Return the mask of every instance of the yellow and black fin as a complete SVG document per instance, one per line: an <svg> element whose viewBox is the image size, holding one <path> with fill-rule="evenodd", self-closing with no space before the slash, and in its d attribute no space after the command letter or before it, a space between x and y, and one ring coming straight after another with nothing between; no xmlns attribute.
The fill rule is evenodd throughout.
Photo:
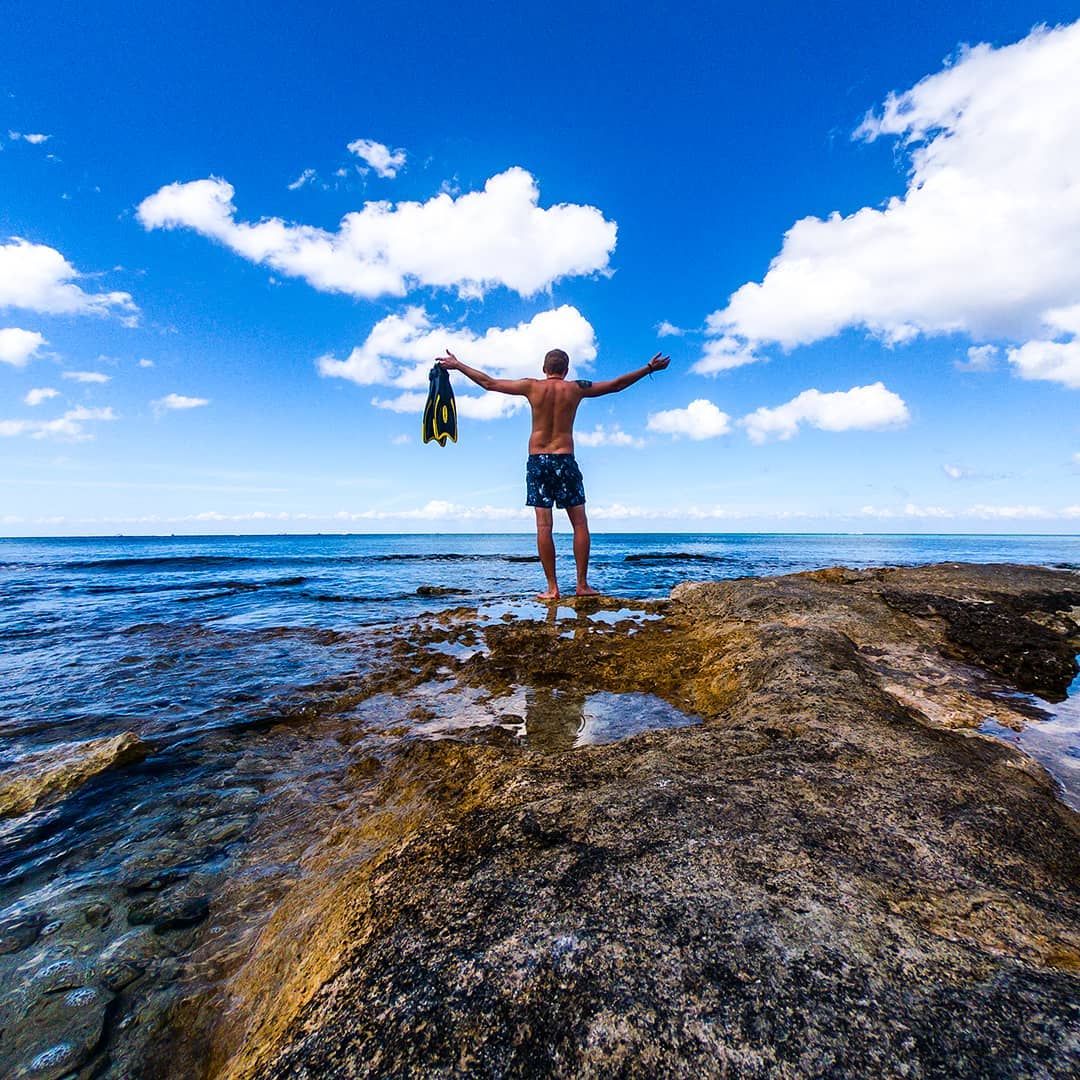
<svg viewBox="0 0 1080 1080"><path fill-rule="evenodd" d="M422 425L422 441L425 443L434 440L444 447L448 438L453 442L457 442L457 421L456 404L448 372L441 364L435 363L429 374L429 392L424 411Z"/></svg>

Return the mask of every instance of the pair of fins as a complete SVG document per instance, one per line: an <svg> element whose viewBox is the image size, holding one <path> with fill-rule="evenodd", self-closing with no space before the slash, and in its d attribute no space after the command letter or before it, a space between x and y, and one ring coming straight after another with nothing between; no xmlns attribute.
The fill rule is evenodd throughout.
<svg viewBox="0 0 1080 1080"><path fill-rule="evenodd" d="M445 447L447 438L456 443L458 435L456 405L448 371L440 364L436 363L429 372L429 392L423 416L422 429L422 439L425 444L433 440Z"/></svg>

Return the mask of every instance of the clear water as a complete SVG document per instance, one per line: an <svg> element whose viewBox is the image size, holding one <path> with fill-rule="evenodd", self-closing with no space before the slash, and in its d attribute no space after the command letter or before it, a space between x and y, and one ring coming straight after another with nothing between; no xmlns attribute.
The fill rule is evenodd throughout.
<svg viewBox="0 0 1080 1080"><path fill-rule="evenodd" d="M1051 704L1031 695L1019 695L1043 715L1044 719L1034 720L1019 732L988 719L978 730L1015 745L1046 767L1058 784L1061 800L1080 813L1080 675L1070 686L1066 700L1056 704Z"/></svg>

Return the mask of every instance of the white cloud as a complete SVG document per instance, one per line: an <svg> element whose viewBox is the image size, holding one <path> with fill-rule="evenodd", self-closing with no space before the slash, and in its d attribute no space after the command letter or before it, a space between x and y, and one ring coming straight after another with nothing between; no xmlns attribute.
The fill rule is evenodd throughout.
<svg viewBox="0 0 1080 1080"><path fill-rule="evenodd" d="M254 223L236 222L232 185L216 178L167 185L138 205L138 218L146 229L186 227L217 240L245 258L291 276L301 277L318 290L369 298L385 295L401 296L414 286L455 287L462 296L478 297L499 284L529 297L562 277L606 271L616 240L616 226L593 207L568 203L540 209L538 187L530 173L515 167L489 179L483 190L454 197L443 193L423 202L367 202L361 211L346 214L335 234L313 226L288 224L277 217Z"/></svg>
<svg viewBox="0 0 1080 1080"><path fill-rule="evenodd" d="M943 471L950 479L956 480L970 479L976 475L973 471L965 467L946 463L942 467Z"/></svg>
<svg viewBox="0 0 1080 1080"><path fill-rule="evenodd" d="M27 435L35 439L58 438L74 441L82 441L94 437L85 431L83 425L87 422L112 421L118 419L110 407L92 409L83 407L77 407L67 411L61 416L49 421L27 420L0 420L0 437L12 437Z"/></svg>
<svg viewBox="0 0 1080 1080"><path fill-rule="evenodd" d="M785 441L795 435L801 424L806 423L819 429L834 432L858 429L870 430L903 425L910 419L907 407L899 396L878 382L867 386L855 387L847 391L824 393L815 389L806 390L790 401L774 408L761 407L739 421L753 442L760 443L773 436Z"/></svg>
<svg viewBox="0 0 1080 1080"><path fill-rule="evenodd" d="M997 356L1000 350L995 345L984 345L980 346L972 346L967 349L967 361L957 361L953 364L959 370L969 372L984 372L992 370Z"/></svg>
<svg viewBox="0 0 1080 1080"><path fill-rule="evenodd" d="M1058 516L1055 512L1036 505L994 505L976 504L965 511L966 516L988 519L1004 519L1008 520L1023 519L1054 518Z"/></svg>
<svg viewBox="0 0 1080 1080"><path fill-rule="evenodd" d="M316 171L311 168L306 168L295 181L287 185L288 190L297 190L314 179L316 175Z"/></svg>
<svg viewBox="0 0 1080 1080"><path fill-rule="evenodd" d="M711 375L756 362L762 358L754 351L754 347L734 336L727 334L722 334L706 341L703 348L703 356L690 368L694 373Z"/></svg>
<svg viewBox="0 0 1080 1080"><path fill-rule="evenodd" d="M1018 348L1010 348L1007 354L1009 362L1021 378L1028 380L1043 380L1056 382L1073 389L1080 389L1080 337L1066 342L1042 341L1030 341Z"/></svg>
<svg viewBox="0 0 1080 1080"><path fill-rule="evenodd" d="M171 393L153 401L151 405L155 412L159 414L164 411L188 410L209 405L209 399L188 396Z"/></svg>
<svg viewBox="0 0 1080 1080"><path fill-rule="evenodd" d="M399 433L391 438L392 445L406 445L412 442L412 437L406 433Z"/></svg>
<svg viewBox="0 0 1080 1080"><path fill-rule="evenodd" d="M904 508L904 516L918 518L945 519L954 517L954 513L946 508L938 506L922 506L911 503L907 503Z"/></svg>
<svg viewBox="0 0 1080 1080"><path fill-rule="evenodd" d="M0 362L7 363L17 367L25 366L28 361L34 357L47 342L41 333L15 328L2 328L0 332Z"/></svg>
<svg viewBox="0 0 1080 1080"><path fill-rule="evenodd" d="M100 372L84 371L66 371L61 374L63 378L85 384L103 384L111 381L111 376Z"/></svg>
<svg viewBox="0 0 1080 1080"><path fill-rule="evenodd" d="M385 145L376 141L367 139L358 139L348 144L347 149L352 153L364 160L382 178L394 178L406 162L406 152L402 149L391 150Z"/></svg>
<svg viewBox="0 0 1080 1080"><path fill-rule="evenodd" d="M334 520L345 521L388 520L453 520L457 521L530 519L534 516L531 507L500 507L488 506L472 507L443 500L431 500L423 506L415 509L387 510L371 510L356 512L339 512L331 516Z"/></svg>
<svg viewBox="0 0 1080 1080"><path fill-rule="evenodd" d="M422 307L409 307L403 314L387 316L375 325L366 340L341 361L328 354L315 361L323 376L346 378L361 385L379 385L407 391L392 398L375 398L374 405L400 412L423 412L429 372L435 358L449 349L464 362L500 378L541 377L543 355L555 346L567 351L575 368L586 367L595 359L597 350L593 328L575 307L566 305L539 314L510 328L491 327L481 336L466 328L451 328L435 325ZM492 393L480 397L461 393L462 386L472 388L464 375L452 375L459 415L476 419L491 419L519 411L525 399Z"/></svg>
<svg viewBox="0 0 1080 1080"><path fill-rule="evenodd" d="M0 307L14 307L50 314L106 314L115 309L121 312L136 313L138 309L127 292L86 293L74 280L83 276L58 251L46 245L32 243L19 238L13 238L6 244L0 244Z"/></svg>
<svg viewBox="0 0 1080 1080"><path fill-rule="evenodd" d="M22 140L33 145L40 145L49 140L52 136L48 134L38 133L21 133L17 131L9 130L8 134L10 139L14 141Z"/></svg>
<svg viewBox="0 0 1080 1080"><path fill-rule="evenodd" d="M140 358L137 365L141 368L152 368L155 366L155 362L151 359L145 358Z"/></svg>
<svg viewBox="0 0 1080 1080"><path fill-rule="evenodd" d="M678 336L684 336L688 331L675 325L668 321L664 320L657 325L656 330L658 337Z"/></svg>
<svg viewBox="0 0 1080 1080"><path fill-rule="evenodd" d="M702 440L723 435L731 431L730 417L711 402L705 399L697 399L689 404L686 408L661 411L650 415L647 424L648 430L672 435L676 437L685 436L693 440Z"/></svg>
<svg viewBox="0 0 1080 1080"><path fill-rule="evenodd" d="M512 397L496 393L488 393L481 396L460 394L455 391L455 405L458 416L478 420L492 420L507 416L521 410L525 404L525 399L520 397ZM371 400L376 407L400 413L411 413L419 416L423 413L427 396L425 392L408 391L388 399L376 397Z"/></svg>
<svg viewBox="0 0 1080 1080"><path fill-rule="evenodd" d="M751 348L772 342L786 349L825 339L847 328L861 328L889 343L902 343L920 334L965 333L977 341L1005 340L1033 345L1009 353L1019 375L1080 386L1071 340L1065 353L1056 339L1079 332L1053 325L1053 312L1080 302L1080 261L1075 256L1080 219L1080 142L1075 135L1080 103L1080 22L1054 29L1038 28L1019 43L997 49L985 44L961 50L954 61L902 94L890 94L879 113L867 116L854 136L869 141L885 136L897 137L912 166L907 191L881 208L864 207L848 217L805 218L793 224L762 282L743 284L707 322L716 337L731 336Z"/></svg>
<svg viewBox="0 0 1080 1080"><path fill-rule="evenodd" d="M598 423L591 432L584 431L574 434L575 442L588 447L607 446L623 446L639 448L645 445L645 439L632 436L621 429L620 425L616 424L608 427Z"/></svg>
<svg viewBox="0 0 1080 1080"><path fill-rule="evenodd" d="M36 406L49 399L59 396L59 392L55 388L47 387L41 388L34 388L28 391L24 398L25 405Z"/></svg>

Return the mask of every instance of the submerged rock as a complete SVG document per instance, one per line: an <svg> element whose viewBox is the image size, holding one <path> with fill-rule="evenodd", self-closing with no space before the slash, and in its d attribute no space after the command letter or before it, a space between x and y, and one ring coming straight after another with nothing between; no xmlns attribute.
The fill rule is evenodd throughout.
<svg viewBox="0 0 1080 1080"><path fill-rule="evenodd" d="M0 817L17 816L57 801L102 772L141 760L149 754L150 748L131 731L119 735L57 745L24 757L0 770Z"/></svg>
<svg viewBox="0 0 1080 1080"><path fill-rule="evenodd" d="M0 956L19 952L36 942L45 924L45 917L38 913L12 917L0 922Z"/></svg>
<svg viewBox="0 0 1080 1080"><path fill-rule="evenodd" d="M72 1074L92 1056L102 1039L107 1008L113 996L108 990L92 985L80 985L70 989L34 987L35 993L19 1005L18 1023L6 1022L0 1034L0 1074L26 1080L54 1080Z"/></svg>
<svg viewBox="0 0 1080 1080"><path fill-rule="evenodd" d="M989 713L1021 722L1002 692L1022 682L1048 696L1064 694L1080 647L1080 578L1036 568L947 565L906 570L850 570L679 586L661 618L627 632L563 633L556 624L514 621L484 627L487 650L460 664L458 679L494 693L522 684L596 692L654 694L703 722L557 755L467 741L415 742L375 775L378 786L337 819L224 992L190 1002L173 1018L177 1045L207 1047L197 1071L221 1077L720 1075L741 1076L1074 1076L1080 1066L1080 818L1057 800L1051 778L1012 748L971 733Z"/></svg>

